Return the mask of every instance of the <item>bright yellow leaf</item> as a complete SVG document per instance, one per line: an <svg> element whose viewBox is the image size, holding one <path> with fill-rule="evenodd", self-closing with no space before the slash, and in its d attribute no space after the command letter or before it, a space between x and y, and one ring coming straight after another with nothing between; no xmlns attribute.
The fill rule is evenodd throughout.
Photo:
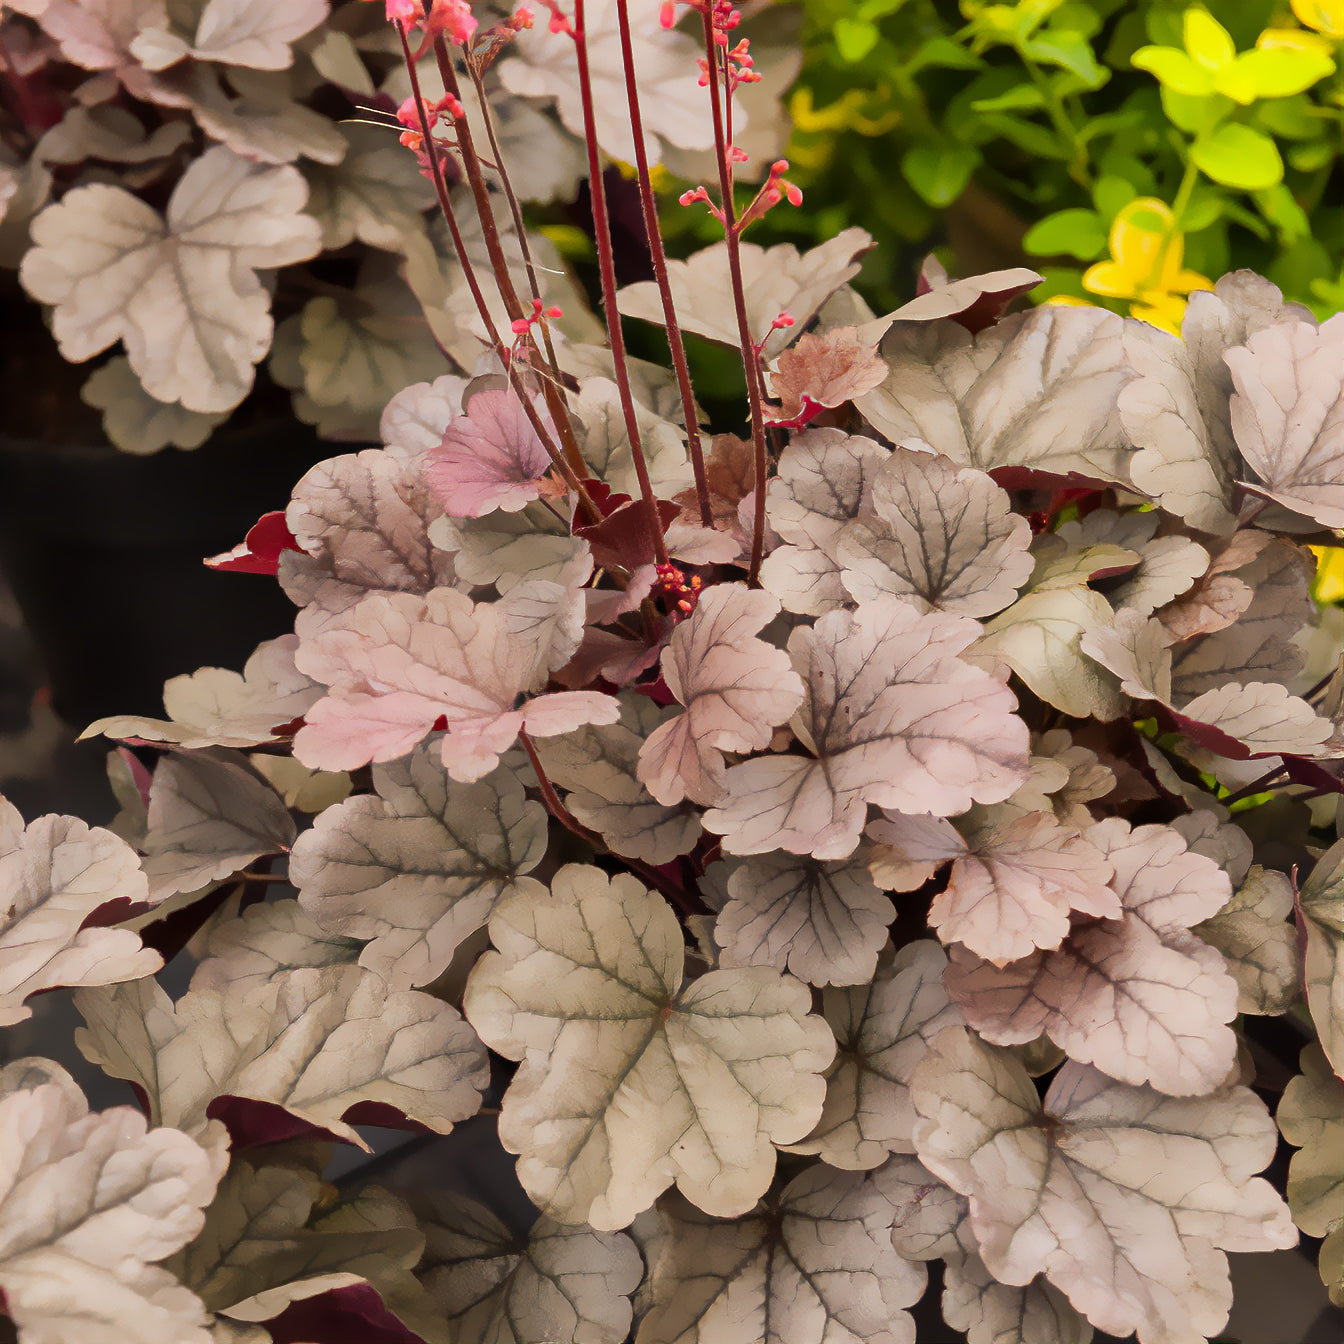
<svg viewBox="0 0 1344 1344"><path fill-rule="evenodd" d="M1158 199L1140 197L1126 204L1116 216L1109 234L1110 259L1092 265L1083 275L1083 287L1093 294L1129 300L1134 317L1178 333L1187 294L1197 289L1212 289L1211 280L1182 266L1184 241L1170 207Z"/></svg>
<svg viewBox="0 0 1344 1344"><path fill-rule="evenodd" d="M1318 603L1324 605L1344 600L1344 546L1312 546L1311 550L1317 556L1318 564L1313 587L1313 595Z"/></svg>
<svg viewBox="0 0 1344 1344"><path fill-rule="evenodd" d="M1344 38L1344 0L1291 0L1291 7L1294 14L1303 25L1337 42Z"/></svg>

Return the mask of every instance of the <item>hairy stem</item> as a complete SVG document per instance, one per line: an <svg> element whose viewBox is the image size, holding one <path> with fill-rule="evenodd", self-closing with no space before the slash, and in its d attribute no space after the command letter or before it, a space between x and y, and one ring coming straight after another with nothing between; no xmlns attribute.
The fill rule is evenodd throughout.
<svg viewBox="0 0 1344 1344"><path fill-rule="evenodd" d="M534 301L541 302L542 294L519 202L516 196L497 136L494 119L481 75L474 64L469 63L468 68L476 93L497 171L506 197L528 277L530 293ZM559 369L548 322L543 321L540 325L550 370L555 375L559 396L567 402L565 390L559 379Z"/></svg>
<svg viewBox="0 0 1344 1344"><path fill-rule="evenodd" d="M623 333L617 304L614 256L604 184L596 134L591 81L586 42L584 0L575 0L574 36L584 120L595 234L603 299L617 383L633 460L657 562L666 566L669 560L660 517L644 456L628 371Z"/></svg>
<svg viewBox="0 0 1344 1344"><path fill-rule="evenodd" d="M664 322L679 389L701 523L705 527L713 526L713 514L684 341L677 320L667 269L666 258L650 176L636 78L628 12L628 0L617 0L617 13L622 52L627 100L635 148L635 162L639 184L642 213L651 261L663 308Z"/></svg>
<svg viewBox="0 0 1344 1344"><path fill-rule="evenodd" d="M526 317L513 283L489 198L489 193L467 120L464 116L455 125L464 174L472 192L482 230L482 234L501 295L511 322ZM574 475L581 478L587 475L587 467L579 450L567 406L559 394L559 372L552 362L551 377L541 378L543 395L561 441L562 449ZM435 37L433 47L437 66L446 92L461 103L460 89L446 39L440 34ZM420 0L427 20L429 12L429 0Z"/></svg>
<svg viewBox="0 0 1344 1344"><path fill-rule="evenodd" d="M742 274L732 175L724 112L721 106L718 73L721 64L709 5L702 10L711 106L724 219L727 254L750 410L755 474L752 537L748 574L748 585L758 586L765 538L765 492L768 463L759 365L755 352L746 309L745 290Z"/></svg>
<svg viewBox="0 0 1344 1344"><path fill-rule="evenodd" d="M491 344L504 367L524 412L551 460L571 491L577 495L580 509L591 523L600 522L601 515L581 482L587 468L576 471L565 453L556 447L528 393L522 378L494 323L455 217L443 172L438 148L432 138L426 105L404 23L397 21L394 25L400 40L438 203L456 253Z"/></svg>

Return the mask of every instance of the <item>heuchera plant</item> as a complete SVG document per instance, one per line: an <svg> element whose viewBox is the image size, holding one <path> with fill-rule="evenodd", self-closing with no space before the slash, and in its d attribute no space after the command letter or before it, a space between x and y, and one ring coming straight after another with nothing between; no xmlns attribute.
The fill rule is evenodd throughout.
<svg viewBox="0 0 1344 1344"><path fill-rule="evenodd" d="M6 0L0 15L0 263L42 309L55 340L51 357L93 365L79 395L101 414L108 441L134 454L200 446L249 397L263 361L268 413L293 411L327 440L377 440L379 417L393 393L444 371L445 350L461 373L473 370L483 332L469 285L433 217L434 187L396 140L419 135L410 82L394 32L376 8L353 0L180 0ZM447 38L473 37L481 49L461 92L487 166L499 157L511 166L512 204L568 201L586 168L573 90L549 40L502 12L480 23L463 3L442 19ZM714 142L702 109L690 37L660 30L634 35L660 115L649 158L708 151ZM593 50L593 75L601 84L603 146L629 159L619 100L620 53L613 31ZM546 238L503 242L511 266L560 264ZM416 38L419 79L434 101L445 94L430 41ZM568 300L563 332L576 343L601 333L582 304ZM489 240L469 227L468 256L489 270ZM784 137L781 117L757 117L766 144ZM458 165L444 163L445 185L470 195ZM489 125L477 109L485 96L494 111ZM597 12L610 29L610 2Z"/></svg>
<svg viewBox="0 0 1344 1344"><path fill-rule="evenodd" d="M104 719L122 811L111 831L4 810L0 1009L13 1024L37 991L74 987L81 1051L140 1100L93 1115L71 1077L49 1060L23 1059L0 1073L0 1288L21 1340L264 1344L264 1340L774 1344L912 1341L929 1261L943 1261L942 1315L973 1341L1079 1344L1096 1328L1151 1344L1187 1344L1222 1330L1231 1300L1226 1256L1323 1236L1322 1274L1339 1294L1344 970L1344 613L1313 588L1313 546L1337 556L1344 516L1344 316L1318 321L1247 272L1191 297L1181 337L1089 307L1006 310L1037 278L1020 270L953 282L926 266L917 298L878 318L848 288L867 240L850 230L805 255L744 241L747 225L796 194L777 160L755 194L734 191L736 95L756 72L731 5L548 4L536 23L486 28L462 2L387 7L412 88L407 150L427 171L476 311L476 374L410 384L387 404L380 447L325 461L219 567L274 573L299 608L294 633L261 646L241 674L208 668L168 683L165 719ZM507 166L460 111L463 81L520 32L585 133L609 348L578 349L563 336L550 271L509 264ZM721 221L723 241L679 263L664 260L654 213L642 50L656 18L697 40L719 180L685 197ZM490 1115L538 1216L525 1232L457 1194L322 1181L332 1141L362 1146L369 1123L441 1133ZM1244 1024L1285 1012L1316 1030L1276 1116L1295 1156L1284 1197L1261 1175L1277 1145ZM640 186L655 280L617 291L601 169L627 143ZM746 436L701 430L681 333L715 341L746 370ZM665 326L671 371L627 358L617 312ZM624 112L597 98L592 52L615 44ZM193 971L176 1001L152 974L186 945ZM410 58L426 43L443 82L430 99Z"/></svg>

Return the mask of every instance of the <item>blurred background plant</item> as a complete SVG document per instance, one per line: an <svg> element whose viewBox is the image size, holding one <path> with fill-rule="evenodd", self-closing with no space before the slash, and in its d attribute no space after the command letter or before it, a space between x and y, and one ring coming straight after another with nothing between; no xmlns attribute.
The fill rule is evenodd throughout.
<svg viewBox="0 0 1344 1344"><path fill-rule="evenodd" d="M859 223L877 237L882 270L868 269L861 282L871 302L885 310L902 301L919 254L945 243L954 269L962 274L1030 261L1048 280L1034 296L1096 303L1176 329L1187 294L1232 268L1254 267L1320 316L1344 307L1344 186L1339 169L1344 118L1339 72L1344 0L1242 0L1192 7L1184 0L1021 0L1017 3L928 0L803 0L805 61L789 105L796 126L788 157L806 196L801 210L771 216L755 240L809 243Z"/></svg>

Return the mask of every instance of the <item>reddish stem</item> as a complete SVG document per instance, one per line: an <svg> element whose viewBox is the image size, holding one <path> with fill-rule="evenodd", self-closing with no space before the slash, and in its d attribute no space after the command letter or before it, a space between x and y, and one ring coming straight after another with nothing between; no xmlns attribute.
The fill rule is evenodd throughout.
<svg viewBox="0 0 1344 1344"><path fill-rule="evenodd" d="M584 122L595 233L603 297L617 383L633 460L657 563L669 563L662 525L645 460L630 383L621 320L617 306L614 255L605 190L596 135L591 81L586 42L584 0L575 0L574 37Z"/></svg>
<svg viewBox="0 0 1344 1344"><path fill-rule="evenodd" d="M526 730L520 728L519 739L531 762L545 806L550 814L564 827L599 852L608 854L612 853L601 836L580 823L568 809L550 780ZM658 891L685 915L700 913L695 903L688 894L656 869L640 860L623 855L613 855L618 861L626 866L650 887Z"/></svg>
<svg viewBox="0 0 1344 1344"><path fill-rule="evenodd" d="M713 514L687 358L675 310L648 163L638 93L628 13L628 0L617 0L617 13L622 50L627 100L633 137L643 219L653 268L663 308L665 326L680 394L701 522L704 527L713 527Z"/></svg>
<svg viewBox="0 0 1344 1344"><path fill-rule="evenodd" d="M752 538L747 583L757 587L764 548L765 526L765 492L768 463L761 386L746 307L732 176L718 76L720 66L718 46L715 39L711 6L707 4L702 11L708 69L708 79L725 228L725 240L750 410L755 474Z"/></svg>
<svg viewBox="0 0 1344 1344"><path fill-rule="evenodd" d="M495 326L455 217L443 172L438 147L433 139L415 62L409 46L405 24L397 20L394 25L400 40L438 203L459 261L491 342L505 369L521 405L540 441L570 490L577 495L580 508L591 523L599 522L602 516L581 482L584 470L576 472L566 457L554 444Z"/></svg>

